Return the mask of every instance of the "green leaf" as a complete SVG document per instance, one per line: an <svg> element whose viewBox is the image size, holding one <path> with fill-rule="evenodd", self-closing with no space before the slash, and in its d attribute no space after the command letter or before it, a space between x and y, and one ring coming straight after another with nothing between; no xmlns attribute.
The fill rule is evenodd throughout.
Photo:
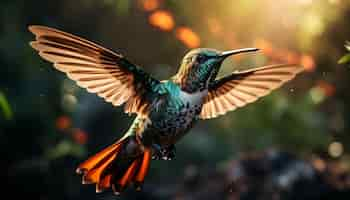
<svg viewBox="0 0 350 200"><path fill-rule="evenodd" d="M345 47L349 52L350 50L350 42L348 40L345 45Z"/></svg>
<svg viewBox="0 0 350 200"><path fill-rule="evenodd" d="M349 52L350 50L350 45L345 45L345 47Z"/></svg>
<svg viewBox="0 0 350 200"><path fill-rule="evenodd" d="M338 64L342 64L349 63L350 61L350 54L348 54L344 56L338 61Z"/></svg>
<svg viewBox="0 0 350 200"><path fill-rule="evenodd" d="M1 91L0 94L0 108L2 109L4 116L5 119L7 120L11 120L13 116L13 113L9 103L8 102L5 96Z"/></svg>

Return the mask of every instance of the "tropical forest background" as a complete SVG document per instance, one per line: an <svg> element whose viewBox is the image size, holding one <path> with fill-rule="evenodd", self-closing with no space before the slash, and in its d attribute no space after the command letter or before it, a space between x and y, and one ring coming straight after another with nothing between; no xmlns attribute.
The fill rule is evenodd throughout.
<svg viewBox="0 0 350 200"><path fill-rule="evenodd" d="M234 1L220 0L73 0L48 1L40 0L1 0L0 6L0 145L3 192L10 194L11 199L21 198L42 200L113 199L172 199L176 200L207 199L251 200L256 199L350 199L350 42L350 0L238 0ZM176 159L171 161L152 161L143 190L137 193L132 187L119 197L114 196L110 190L96 195L94 185L81 185L81 178L74 173L77 165L91 155L112 143L128 129L134 117L124 115L122 107L115 107L78 87L62 73L55 70L50 63L44 62L28 44L34 37L26 27L35 24L53 27L78 35L121 53L159 79L166 79L175 73L184 54L193 48L208 47L223 50L250 47L261 48L259 53L236 56L226 61L220 73L226 74L238 69L244 69L275 63L297 63L306 71L272 94L250 105L215 119L199 122L194 128L177 146Z"/></svg>

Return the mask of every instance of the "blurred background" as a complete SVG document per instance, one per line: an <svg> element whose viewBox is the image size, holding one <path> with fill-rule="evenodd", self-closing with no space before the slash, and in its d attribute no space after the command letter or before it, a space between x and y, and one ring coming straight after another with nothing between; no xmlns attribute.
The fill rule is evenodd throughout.
<svg viewBox="0 0 350 200"><path fill-rule="evenodd" d="M42 200L75 199L174 199L178 200L211 199L249 200L254 199L350 199L350 78L349 74L350 46L346 41L350 39L350 0L238 0L234 1L218 0L189 1L185 0L74 0L46 1L2 0L0 6L0 121L1 176L5 187L1 192L9 193L11 198L22 197ZM75 174L75 169L79 163L119 138L129 127L134 118L123 114L122 108L117 108L78 87L62 73L58 72L48 63L44 61L29 47L28 42L34 39L26 27L33 24L50 26L78 35L121 53L159 79L165 79L175 73L184 54L191 48L208 47L223 50L248 47L256 47L263 50L255 54L237 56L225 62L220 74L229 73L236 69L245 69L273 63L298 63L306 69L303 74L270 95L250 105L213 120L201 121L177 146L177 159L170 161L153 161L142 193L129 189L120 197L116 197L109 191L95 195L95 185L81 185L81 177Z"/></svg>

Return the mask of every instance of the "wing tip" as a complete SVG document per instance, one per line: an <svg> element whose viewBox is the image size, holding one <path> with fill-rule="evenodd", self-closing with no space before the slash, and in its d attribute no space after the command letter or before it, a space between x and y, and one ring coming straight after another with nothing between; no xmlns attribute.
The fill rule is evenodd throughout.
<svg viewBox="0 0 350 200"><path fill-rule="evenodd" d="M305 71L305 69L302 65L301 67L299 64L295 66L297 66L297 69L296 74L297 74L301 73Z"/></svg>
<svg viewBox="0 0 350 200"><path fill-rule="evenodd" d="M28 25L28 30L33 34L38 37L39 36L44 33L55 32L60 32L57 29L41 25Z"/></svg>
<svg viewBox="0 0 350 200"><path fill-rule="evenodd" d="M39 51L38 42L36 41L33 41L29 42L29 45L34 49L38 51Z"/></svg>
<svg viewBox="0 0 350 200"><path fill-rule="evenodd" d="M291 72L295 75L296 75L306 70L305 69L302 65L299 64L301 63L283 63L281 64L274 64L265 66L262 68L277 67L293 67L296 69Z"/></svg>
<svg viewBox="0 0 350 200"><path fill-rule="evenodd" d="M295 74L297 74L303 72L305 70L303 66L298 63L287 63L285 64L279 64L282 66L286 66L295 67L296 71L295 69Z"/></svg>
<svg viewBox="0 0 350 200"><path fill-rule="evenodd" d="M30 25L29 24L28 29L31 33L35 34L41 29L46 29L47 27L39 25Z"/></svg>

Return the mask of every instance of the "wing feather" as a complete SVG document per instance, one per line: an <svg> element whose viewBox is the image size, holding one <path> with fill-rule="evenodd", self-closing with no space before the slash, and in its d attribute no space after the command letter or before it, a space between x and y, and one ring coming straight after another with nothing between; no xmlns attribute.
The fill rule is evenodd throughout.
<svg viewBox="0 0 350 200"><path fill-rule="evenodd" d="M55 68L67 74L68 77L76 82L79 86L87 89L87 91L94 93L116 106L126 103L133 106L126 106L125 111L129 113L140 113L141 108L144 111L145 106L142 104L149 104L151 100L146 95L147 92L156 93L152 87L152 85L161 83L159 81L151 77L139 68L128 61L121 55L94 43L71 34L51 28L42 26L30 26L29 30L36 36L36 40L30 43L33 48L38 51L40 56L44 59L53 63Z"/></svg>
<svg viewBox="0 0 350 200"><path fill-rule="evenodd" d="M251 103L264 96L269 94L273 90L278 88L286 82L293 78L302 71L302 68L296 65L288 64L283 64L281 65L272 65L239 72L235 72L214 82L214 83L209 86L209 93L205 100L200 117L203 119L213 118Z"/></svg>

